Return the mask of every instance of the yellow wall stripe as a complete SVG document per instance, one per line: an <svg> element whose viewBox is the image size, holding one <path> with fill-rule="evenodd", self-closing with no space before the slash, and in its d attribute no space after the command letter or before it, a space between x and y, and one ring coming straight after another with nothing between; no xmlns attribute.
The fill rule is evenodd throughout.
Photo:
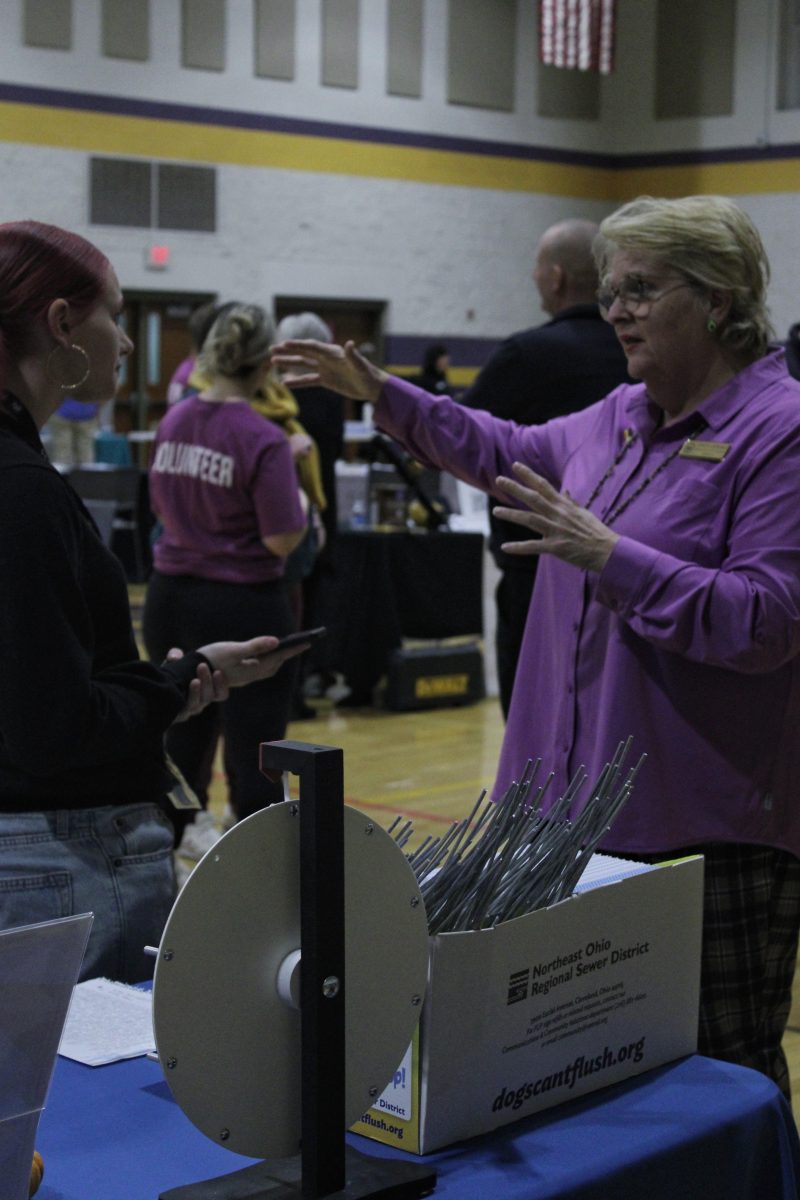
<svg viewBox="0 0 800 1200"><path fill-rule="evenodd" d="M359 142L346 139L239 129L222 126L3 103L0 107L0 140L37 145L59 146L89 152L229 164L422 182L465 187L612 199L613 172L605 169L368 142Z"/></svg>
<svg viewBox="0 0 800 1200"><path fill-rule="evenodd" d="M470 386L479 372L480 367L456 366L451 365L448 369L448 379L450 384L457 388L464 388ZM420 365L398 364L389 364L384 368L389 372L404 377L411 377L420 372Z"/></svg>
<svg viewBox="0 0 800 1200"><path fill-rule="evenodd" d="M735 161L616 169L435 149L299 134L233 128L220 125L91 112L78 109L0 102L0 141L60 147L92 153L238 165L418 182L422 183L563 196L616 203L644 192L660 195L682 195L701 191L730 194L800 192L800 158Z"/></svg>
<svg viewBox="0 0 800 1200"><path fill-rule="evenodd" d="M620 201L644 193L661 196L682 196L706 193L729 195L762 194L800 191L800 158L782 159L770 159L765 156L764 160L737 162L713 162L623 169L619 174L620 182L624 181L624 190L619 197Z"/></svg>

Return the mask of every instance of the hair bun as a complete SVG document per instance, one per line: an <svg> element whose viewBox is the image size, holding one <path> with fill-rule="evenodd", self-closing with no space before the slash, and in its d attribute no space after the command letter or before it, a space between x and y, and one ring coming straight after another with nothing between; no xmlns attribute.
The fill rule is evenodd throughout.
<svg viewBox="0 0 800 1200"><path fill-rule="evenodd" d="M235 378L245 375L263 363L268 356L274 337L274 326L270 317L260 306L236 304L219 314L208 333L199 357L201 368L212 375L220 374Z"/></svg>

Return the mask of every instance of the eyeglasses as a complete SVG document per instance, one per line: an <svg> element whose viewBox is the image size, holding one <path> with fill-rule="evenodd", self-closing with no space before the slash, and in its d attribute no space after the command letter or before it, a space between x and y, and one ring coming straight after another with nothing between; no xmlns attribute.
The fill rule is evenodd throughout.
<svg viewBox="0 0 800 1200"><path fill-rule="evenodd" d="M643 317L647 315L654 304L670 293L681 288L692 287L690 282L684 281L669 287L659 289L656 285L638 276L631 276L623 279L618 288L604 287L597 292L597 301L603 317L607 319L610 310L615 301L619 300L627 312L634 317Z"/></svg>

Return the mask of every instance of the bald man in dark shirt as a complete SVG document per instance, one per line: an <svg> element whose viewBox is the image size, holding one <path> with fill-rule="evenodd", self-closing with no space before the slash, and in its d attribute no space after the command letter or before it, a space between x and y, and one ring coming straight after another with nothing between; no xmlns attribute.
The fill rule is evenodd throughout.
<svg viewBox="0 0 800 1200"><path fill-rule="evenodd" d="M543 325L513 334L500 346L462 398L464 404L522 424L538 424L590 405L627 380L626 360L612 328L601 318L596 301L598 280L591 248L598 226L587 220L567 219L547 229L538 243L533 276L543 309L552 318ZM492 517L490 547L501 574L496 593L497 615L496 644L500 697L503 714L507 715L521 641L535 578L536 557L511 557L500 549L503 542L521 539L519 527Z"/></svg>

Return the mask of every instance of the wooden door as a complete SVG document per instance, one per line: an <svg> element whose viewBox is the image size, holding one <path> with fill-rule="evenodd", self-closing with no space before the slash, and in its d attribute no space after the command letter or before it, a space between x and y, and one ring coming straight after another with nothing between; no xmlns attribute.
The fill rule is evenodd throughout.
<svg viewBox="0 0 800 1200"><path fill-rule="evenodd" d="M134 350L126 362L114 407L114 428L121 433L150 431L155 429L166 408L166 394L169 381L175 369L193 350L187 324L190 314L199 305L215 298L213 294L181 293L167 294L131 292L127 294L122 322L134 342Z"/></svg>
<svg viewBox="0 0 800 1200"><path fill-rule="evenodd" d="M292 296L276 296L275 301L275 317L277 322L287 316L303 312L312 312L322 318L331 329L334 341L341 345L351 339L370 360L382 366L384 359L384 327L386 302L381 300L369 300ZM362 403L345 398L345 415L348 420L358 419Z"/></svg>

